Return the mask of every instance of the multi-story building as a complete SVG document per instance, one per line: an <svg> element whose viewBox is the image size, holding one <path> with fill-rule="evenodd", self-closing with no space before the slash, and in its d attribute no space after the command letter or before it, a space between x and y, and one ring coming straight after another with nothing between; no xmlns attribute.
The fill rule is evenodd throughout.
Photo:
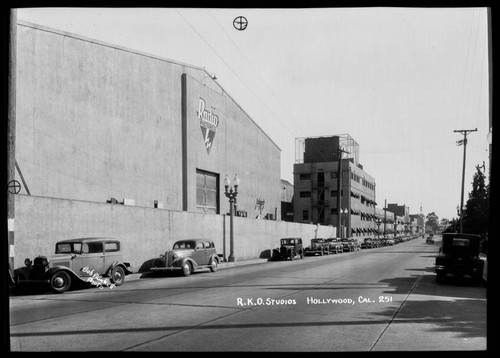
<svg viewBox="0 0 500 358"><path fill-rule="evenodd" d="M405 205L399 205L395 203L390 203L392 204L387 204L387 210L394 213L397 216L395 232L397 235L408 234L410 233L410 220L409 207Z"/></svg>
<svg viewBox="0 0 500 358"><path fill-rule="evenodd" d="M375 214L375 194L376 186L374 178L364 171L363 167L359 162L359 145L347 134L326 137L296 138L296 163L294 167L294 221L326 225L331 225L337 228L337 237L366 236L374 236L376 215Z"/></svg>

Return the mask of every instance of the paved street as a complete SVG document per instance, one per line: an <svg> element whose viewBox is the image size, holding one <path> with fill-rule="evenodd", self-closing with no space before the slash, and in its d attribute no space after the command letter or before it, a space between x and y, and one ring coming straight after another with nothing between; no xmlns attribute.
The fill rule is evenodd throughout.
<svg viewBox="0 0 500 358"><path fill-rule="evenodd" d="M298 258L293 261L271 262L222 268L215 273L200 270L189 277L171 275L130 280L120 287L99 289L93 288L71 291L63 294L41 293L11 296L11 349L27 351L302 351L373 351L486 350L486 288L465 283L437 285L432 267L441 240L438 236L434 245L428 245L420 238L392 246L327 256Z"/></svg>

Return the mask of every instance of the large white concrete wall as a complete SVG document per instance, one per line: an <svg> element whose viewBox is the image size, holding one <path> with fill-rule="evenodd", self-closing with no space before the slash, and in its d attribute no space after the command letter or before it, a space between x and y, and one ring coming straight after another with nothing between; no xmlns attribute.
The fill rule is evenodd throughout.
<svg viewBox="0 0 500 358"><path fill-rule="evenodd" d="M15 197L16 214L15 223L15 267L22 266L26 257L33 259L36 255L54 253L56 241L72 238L96 236L109 236L121 240L125 260L132 263L136 272L142 267L147 269L147 262L155 258L172 246L175 241L190 238L208 238L214 240L219 253L227 258L229 254L229 216L197 213L138 207L72 200L40 197L20 194ZM259 258L266 258L270 250L279 246L280 238L289 237L302 237L305 246L309 245L311 237L335 237L335 229L331 227L287 222L234 217L235 256L237 261Z"/></svg>

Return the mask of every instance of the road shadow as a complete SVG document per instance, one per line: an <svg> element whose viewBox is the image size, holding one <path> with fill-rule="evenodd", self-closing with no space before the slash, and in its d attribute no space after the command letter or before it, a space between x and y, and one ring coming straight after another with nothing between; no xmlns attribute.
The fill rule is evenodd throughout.
<svg viewBox="0 0 500 358"><path fill-rule="evenodd" d="M484 299L464 299L458 298L450 300L424 300L406 301L402 309L398 311L396 316L391 323L397 327L398 324L412 322L412 324L432 324L435 328L425 328L436 333L447 333L451 332L456 333L458 338L485 338L487 335L487 328L486 303ZM394 309L388 309L382 312L375 313L381 316L394 316Z"/></svg>
<svg viewBox="0 0 500 358"><path fill-rule="evenodd" d="M26 283L18 286L10 287L9 296L15 297L20 296L27 296L44 294L55 295L60 295L65 293L57 293L53 291L48 284L36 283ZM67 292L79 291L92 288L96 288L96 286L86 282L74 281L70 288Z"/></svg>

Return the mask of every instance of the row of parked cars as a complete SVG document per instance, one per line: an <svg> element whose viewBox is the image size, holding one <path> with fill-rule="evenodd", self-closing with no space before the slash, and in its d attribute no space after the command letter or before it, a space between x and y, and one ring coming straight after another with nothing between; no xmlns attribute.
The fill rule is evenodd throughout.
<svg viewBox="0 0 500 358"><path fill-rule="evenodd" d="M55 254L38 255L33 261L27 258L22 266L9 273L13 284L17 287L36 284L48 285L55 293L61 293L77 285L95 285L113 287L122 285L125 281L125 277L133 273L130 263L124 261L121 244L119 240L103 237L93 237L58 241L55 246ZM158 258L153 260L150 270L155 273L170 271L177 271L187 277L195 270L206 268L216 272L221 259L217 252L213 241L205 239L178 240L173 246L172 250L168 250Z"/></svg>
<svg viewBox="0 0 500 358"><path fill-rule="evenodd" d="M338 254L339 253L357 251L363 249L368 249L377 248L383 246L388 246L420 237L420 233L408 236L398 236L394 238L366 238L361 242L354 238L345 238L341 239L335 238L312 238L309 246L303 248L303 243L301 238L283 238L280 242L280 247L273 250L272 255L272 260L279 260L288 259L293 260L297 256L303 257L307 255L312 256L320 255L318 256L328 255L332 253Z"/></svg>
<svg viewBox="0 0 500 358"><path fill-rule="evenodd" d="M103 237L81 238L60 241L55 244L55 254L43 255L38 255L33 261L27 257L23 266L16 269L10 275L13 284L17 286L40 283L49 286L55 293L61 293L66 291L77 284L90 284L113 287L122 285L125 281L125 277L133 273L130 263L124 261L121 244L117 239ZM206 239L191 239L176 241L172 248L153 261L149 271L153 273L177 271L186 276L199 269L209 269L214 273L222 260L216 249L213 241ZM361 244L355 239L317 238L311 240L311 245L304 248L301 238L281 238L280 247L272 251L272 259L294 259L297 255L302 258L306 255L328 255L332 253L339 253L355 251L365 248L372 248L396 243L407 239L395 240L389 239L365 239Z"/></svg>

